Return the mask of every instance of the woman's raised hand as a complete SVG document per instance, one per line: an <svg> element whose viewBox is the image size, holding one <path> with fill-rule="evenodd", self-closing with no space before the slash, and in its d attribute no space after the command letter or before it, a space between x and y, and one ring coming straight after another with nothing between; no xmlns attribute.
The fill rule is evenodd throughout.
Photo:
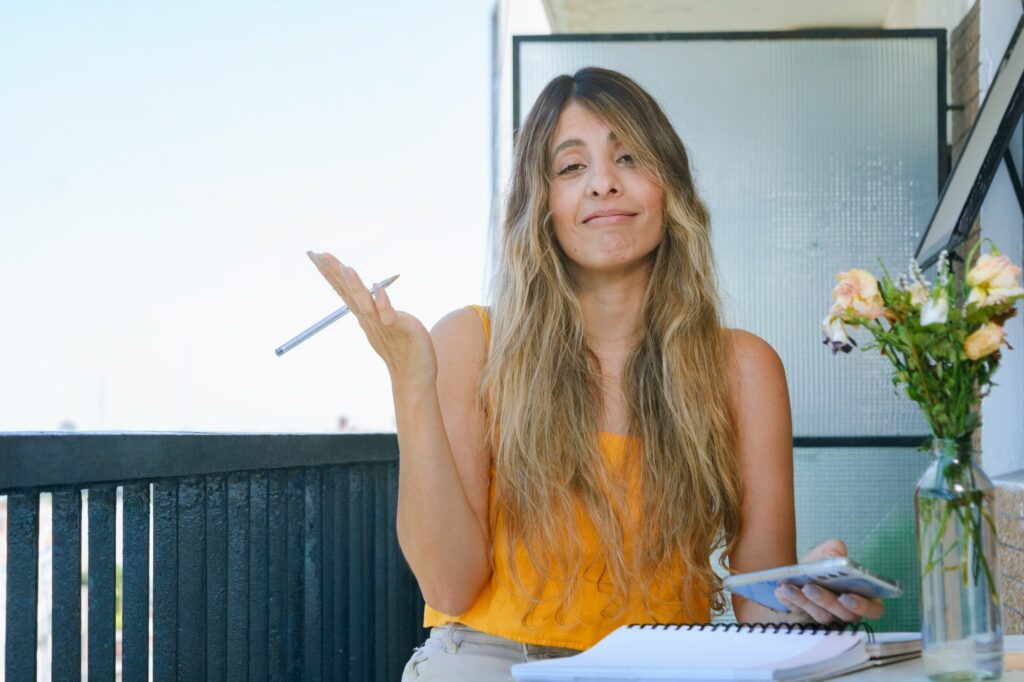
<svg viewBox="0 0 1024 682"><path fill-rule="evenodd" d="M358 320L375 352L383 359L389 371L394 386L424 385L436 381L437 363L433 343L429 333L422 323L412 315L394 309L385 290L374 284L372 296L353 269L345 266L335 257L329 253L315 253L307 250L307 255L322 275L331 285Z"/></svg>

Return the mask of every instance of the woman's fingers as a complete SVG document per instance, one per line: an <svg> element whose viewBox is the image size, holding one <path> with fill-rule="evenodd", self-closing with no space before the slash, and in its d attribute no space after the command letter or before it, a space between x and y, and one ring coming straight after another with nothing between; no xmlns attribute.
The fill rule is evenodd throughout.
<svg viewBox="0 0 1024 682"><path fill-rule="evenodd" d="M324 277L331 285L343 300L351 312L356 315L362 325L369 319L378 319L378 314L372 297L353 269L346 266L330 253L315 253L307 250L307 255Z"/></svg>
<svg viewBox="0 0 1024 682"><path fill-rule="evenodd" d="M792 585L781 585L775 592L777 599L798 616L805 614L811 619L821 624L830 624L836 620L835 616L825 609L811 601L803 592Z"/></svg>
<svg viewBox="0 0 1024 682"><path fill-rule="evenodd" d="M776 591L776 596L783 604L799 613L804 613L819 623L826 624L837 621L850 622L859 622L864 618L880 618L884 612L884 605L880 599L871 599L848 593L837 595L829 590L813 584L807 584L802 590L793 585L781 585Z"/></svg>
<svg viewBox="0 0 1024 682"><path fill-rule="evenodd" d="M845 608L863 618L869 618L876 619L881 617L884 613L884 605L881 599L876 598L871 599L848 593L839 596L838 600Z"/></svg>
<svg viewBox="0 0 1024 682"><path fill-rule="evenodd" d="M823 542L814 548L800 559L800 563L807 563L830 558L847 556L847 549L845 543L837 538L832 538Z"/></svg>
<svg viewBox="0 0 1024 682"><path fill-rule="evenodd" d="M884 613L884 605L881 599L871 599L848 593L838 595L826 589L808 584L803 591L804 598L832 614L837 618L849 622L854 622L864 618L880 618ZM835 537L820 544L809 552L800 562L808 562L835 557L846 557L848 553L845 543ZM807 592L812 588L817 589L819 597Z"/></svg>
<svg viewBox="0 0 1024 682"><path fill-rule="evenodd" d="M839 600L836 594L825 588L819 586L812 583L809 583L801 589L802 594L814 604L820 608L828 612L836 619L847 622L859 622L862 617L858 614L853 612L845 607Z"/></svg>
<svg viewBox="0 0 1024 682"><path fill-rule="evenodd" d="M319 254L307 250L307 255L321 274L344 301L351 311L353 307L352 296L344 276L344 267L337 258L328 253Z"/></svg>
<svg viewBox="0 0 1024 682"><path fill-rule="evenodd" d="M355 270L349 267L343 267L342 271L344 275L346 284L349 286L353 300L358 308L360 313L375 319L379 319L378 311L372 295L365 285L362 282Z"/></svg>
<svg viewBox="0 0 1024 682"><path fill-rule="evenodd" d="M388 326L394 325L397 320L397 313L394 309L387 294L385 289L379 286L375 283L373 286L376 306L380 316L380 320L383 325Z"/></svg>

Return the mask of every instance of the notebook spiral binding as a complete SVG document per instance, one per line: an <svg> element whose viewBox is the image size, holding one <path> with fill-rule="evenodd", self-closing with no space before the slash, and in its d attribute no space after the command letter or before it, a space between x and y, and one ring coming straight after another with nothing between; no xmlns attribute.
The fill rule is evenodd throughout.
<svg viewBox="0 0 1024 682"><path fill-rule="evenodd" d="M821 633L825 634L849 632L853 633L861 631L868 635L868 642L875 642L874 631L868 623L846 623L825 625L801 623L712 623L702 624L698 623L666 624L632 624L627 627L633 629L671 629L693 631L707 631L726 632L730 631L751 633L755 632L776 634L805 633L814 634Z"/></svg>

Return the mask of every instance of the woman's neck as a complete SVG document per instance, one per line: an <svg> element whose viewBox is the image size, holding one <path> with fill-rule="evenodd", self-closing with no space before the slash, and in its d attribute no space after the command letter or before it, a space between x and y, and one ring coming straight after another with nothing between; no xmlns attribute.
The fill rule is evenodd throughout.
<svg viewBox="0 0 1024 682"><path fill-rule="evenodd" d="M583 314L584 330L590 347L597 354L625 352L635 346L637 339L638 323L644 296L649 278L649 268L644 267L622 275L607 276L602 273L592 273L584 277L577 277L577 289Z"/></svg>

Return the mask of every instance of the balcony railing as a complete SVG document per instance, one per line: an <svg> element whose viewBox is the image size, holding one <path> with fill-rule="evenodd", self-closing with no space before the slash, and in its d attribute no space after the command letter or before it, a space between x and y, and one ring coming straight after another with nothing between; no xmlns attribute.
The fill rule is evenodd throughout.
<svg viewBox="0 0 1024 682"><path fill-rule="evenodd" d="M268 679L397 680L413 647L422 641L422 597L397 545L394 523L397 498L397 443L394 435L298 435L143 433L62 434L0 434L0 495L6 495L8 516L5 675L8 680L36 680L40 512L40 494L50 493L52 510L52 680L113 679L116 673L116 546L119 507L122 540L121 647L119 671L125 680L146 680L151 663L153 680L263 680ZM87 522L87 636L83 653L82 558L83 524Z"/></svg>

